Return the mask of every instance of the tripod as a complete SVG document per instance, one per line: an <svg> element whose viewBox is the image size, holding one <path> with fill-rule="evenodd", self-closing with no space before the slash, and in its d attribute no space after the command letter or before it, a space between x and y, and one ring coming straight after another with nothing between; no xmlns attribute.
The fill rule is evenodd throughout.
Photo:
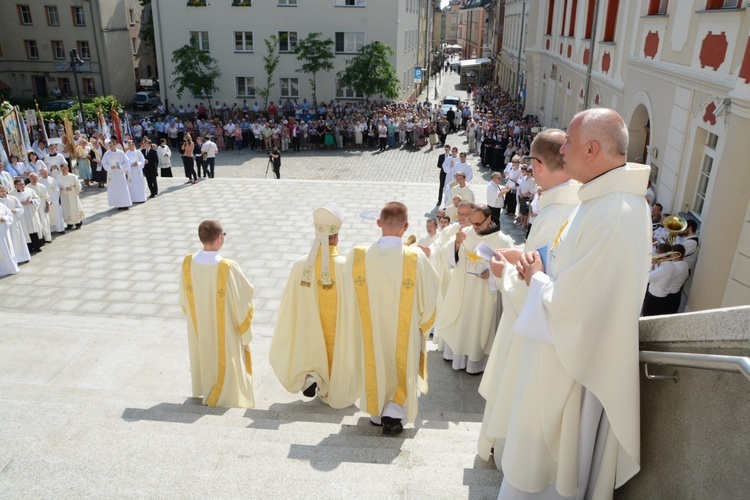
<svg viewBox="0 0 750 500"><path fill-rule="evenodd" d="M267 175L270 167L273 167L273 159L269 157L267 164L266 172L265 173L264 178L267 178Z"/></svg>

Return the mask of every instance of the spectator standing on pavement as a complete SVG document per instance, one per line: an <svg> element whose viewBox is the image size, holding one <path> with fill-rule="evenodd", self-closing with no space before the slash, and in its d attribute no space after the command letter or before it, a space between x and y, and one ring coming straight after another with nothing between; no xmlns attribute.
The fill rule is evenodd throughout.
<svg viewBox="0 0 750 500"><path fill-rule="evenodd" d="M173 177L171 166L171 150L167 143L167 139L160 139L160 145L156 148L158 156L158 165L159 163L161 177Z"/></svg>
<svg viewBox="0 0 750 500"><path fill-rule="evenodd" d="M201 152L203 156L204 169L208 174L208 178L214 178L215 164L215 157L218 152L218 148L216 144L208 137L201 147Z"/></svg>

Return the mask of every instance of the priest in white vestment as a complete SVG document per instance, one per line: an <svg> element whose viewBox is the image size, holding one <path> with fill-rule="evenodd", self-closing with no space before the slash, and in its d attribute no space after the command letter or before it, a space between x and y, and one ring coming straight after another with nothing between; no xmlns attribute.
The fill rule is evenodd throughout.
<svg viewBox="0 0 750 500"><path fill-rule="evenodd" d="M469 373L476 374L483 372L493 343L499 316L499 298L494 282L490 281L489 263L478 252L481 243L492 249L512 248L514 242L506 235L500 231L500 226L494 223L488 205L474 205L469 218L472 228L458 231L448 244L441 248L441 260L453 269L448 287L439 308L435 324L435 334L445 342L443 358L452 361L453 370L465 370Z"/></svg>
<svg viewBox="0 0 750 500"><path fill-rule="evenodd" d="M41 229L41 223L38 216L38 209L41 203L39 198L33 190L27 190L23 179L14 179L15 189L8 194L17 199L24 209L23 213L19 217L24 234L24 236L30 252L40 252L43 242L39 236Z"/></svg>
<svg viewBox="0 0 750 500"><path fill-rule="evenodd" d="M36 193L40 200L40 204L38 208L38 212L41 225L41 229L40 238L46 243L52 243L49 215L51 202L49 194L46 187L39 182L39 177L37 173L31 173L29 176L29 183L26 188L32 190Z"/></svg>
<svg viewBox="0 0 750 500"><path fill-rule="evenodd" d="M8 190L4 185L0 185L0 203L4 206L11 212L12 220L12 224L8 227L10 234L10 242L15 258L17 264L30 261L30 252L28 247L26 241L22 225L20 220L24 213L24 209L20 202L17 198L8 195Z"/></svg>
<svg viewBox="0 0 750 500"><path fill-rule="evenodd" d="M74 227L79 230L82 225L82 222L85 217L82 207L79 195L82 189L81 183L77 176L68 171L67 165L61 166L61 175L58 180L61 200L61 206L64 222L67 224L66 229L71 229Z"/></svg>
<svg viewBox="0 0 750 500"><path fill-rule="evenodd" d="M115 207L119 210L126 210L133 204L129 193L127 176L130 171L130 161L123 151L117 149L116 141L112 140L108 146L109 150L102 156L101 164L108 174L107 181L107 193L109 206Z"/></svg>
<svg viewBox="0 0 750 500"><path fill-rule="evenodd" d="M13 242L11 238L11 227L13 226L14 218L10 209L4 204L0 202L0 276L4 276L18 273L19 269L16 258Z"/></svg>
<svg viewBox="0 0 750 500"><path fill-rule="evenodd" d="M336 349L341 340L340 335L347 335L343 321L346 302L344 294L345 257L338 254L338 238L343 219L341 208L333 202L313 211L313 220L316 236L309 254L294 262L281 301L269 354L271 365L284 388L291 393L303 392L306 397L313 397L317 394L322 401L335 408L344 408L353 404L358 397L349 393L349 380L352 375L335 362L339 357Z"/></svg>
<svg viewBox="0 0 750 500"><path fill-rule="evenodd" d="M40 177L39 182L46 188L49 195L50 201L49 213L50 231L53 233L65 233L65 227L62 215L62 210L60 204L60 197L59 186L56 180L51 176L46 168L40 170Z"/></svg>
<svg viewBox="0 0 750 500"><path fill-rule="evenodd" d="M135 146L134 141L129 141L127 146L129 150L125 153L130 163L130 168L128 188L131 199L133 203L143 203L147 200L146 185L146 180L143 171L146 161L143 155Z"/></svg>
<svg viewBox="0 0 750 500"><path fill-rule="evenodd" d="M346 279L347 319L346 331L352 335L341 336L349 342L341 350L346 353L351 375L352 393L360 397L360 409L370 414L372 425L383 425L383 435L396 435L402 432L404 423L414 422L417 414L418 393L427 393L427 357L425 335L433 324L438 286L438 276L422 251L403 245L402 238L408 227L408 209L400 202L389 202L382 209L377 223L383 232L379 241L369 247L355 247L347 257Z"/></svg>
<svg viewBox="0 0 750 500"><path fill-rule="evenodd" d="M598 107L578 113L570 123L562 151L566 173L583 184L578 193L580 204L558 230L543 258L539 252L522 254L517 269L530 288L514 329L526 338L502 461L504 477L499 498L612 498L614 491L638 472L640 465L640 423L638 319L647 283L651 249L650 215L645 196L650 167L638 164L626 164L628 133L622 118L615 111Z"/></svg>
<svg viewBox="0 0 750 500"><path fill-rule="evenodd" d="M49 149L50 153L43 158L43 161L47 167L49 172L50 176L57 180L61 172L60 168L62 164L67 164L67 161L62 154L58 154L57 147L55 144L50 144Z"/></svg>
<svg viewBox="0 0 750 500"><path fill-rule="evenodd" d="M180 284L181 302L182 308L187 317L190 364L193 397L202 399L203 404L210 406L248 408L253 408L255 403L252 382L252 362L249 344L252 339L253 288L236 263L219 256L226 234L220 222L215 220L205 220L200 224L198 232L204 249L200 252L186 256L183 262Z"/></svg>
<svg viewBox="0 0 750 500"><path fill-rule="evenodd" d="M499 466L514 397L522 348L525 338L515 334L514 325L525 301L528 286L519 277L515 266L520 256L520 250L499 251L490 264L496 286L502 294L502 313L492 348L479 389L486 403L478 446L479 456L488 461L494 449L494 462ZM579 201L577 194L580 184L571 180L564 169L560 149L565 141L565 133L558 129L549 129L538 134L530 147L531 163L537 183L544 190L539 202L541 209L529 235L524 251L531 251L548 246Z"/></svg>

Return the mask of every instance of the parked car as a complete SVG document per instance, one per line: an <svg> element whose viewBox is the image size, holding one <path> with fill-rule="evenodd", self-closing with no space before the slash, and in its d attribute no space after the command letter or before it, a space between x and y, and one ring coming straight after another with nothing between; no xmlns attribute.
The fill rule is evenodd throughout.
<svg viewBox="0 0 750 500"><path fill-rule="evenodd" d="M443 114L446 114L448 110L452 108L452 109L457 110L458 105L460 102L460 100L457 96L448 96L444 97L441 107Z"/></svg>
<svg viewBox="0 0 750 500"><path fill-rule="evenodd" d="M159 95L153 91L142 91L136 93L133 98L133 103L132 105L134 110L140 108L149 110L159 105L160 99Z"/></svg>
<svg viewBox="0 0 750 500"><path fill-rule="evenodd" d="M43 105L42 111L59 111L71 108L76 106L76 102L72 100L57 100L48 102Z"/></svg>

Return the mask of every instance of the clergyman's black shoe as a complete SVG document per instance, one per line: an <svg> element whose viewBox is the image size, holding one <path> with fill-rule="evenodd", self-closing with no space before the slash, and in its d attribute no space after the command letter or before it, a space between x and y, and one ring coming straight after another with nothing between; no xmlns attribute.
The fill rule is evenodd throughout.
<svg viewBox="0 0 750 500"><path fill-rule="evenodd" d="M303 395L306 397L315 397L317 388L317 382L314 382L313 384L303 391Z"/></svg>
<svg viewBox="0 0 750 500"><path fill-rule="evenodd" d="M383 435L390 436L394 436L399 434L403 432L403 427L400 419L389 417L384 416L382 419L383 431Z"/></svg>

